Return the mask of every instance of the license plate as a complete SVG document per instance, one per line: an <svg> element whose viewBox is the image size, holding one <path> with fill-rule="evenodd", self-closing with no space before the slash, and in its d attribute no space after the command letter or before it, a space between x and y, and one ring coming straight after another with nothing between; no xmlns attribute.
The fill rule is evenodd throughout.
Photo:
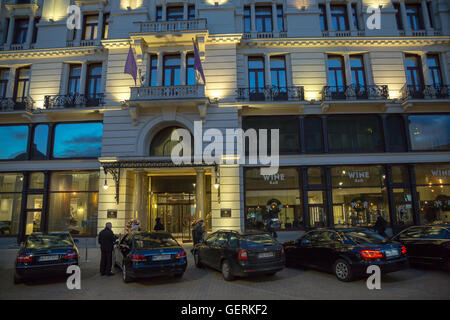
<svg viewBox="0 0 450 320"><path fill-rule="evenodd" d="M46 256L40 256L38 259L39 262L48 261L54 261L59 260L59 255L50 255Z"/></svg>
<svg viewBox="0 0 450 320"><path fill-rule="evenodd" d="M398 250L396 249L390 249L392 250L387 250L385 251L386 255L387 258L392 257L398 256L399 254Z"/></svg>
<svg viewBox="0 0 450 320"><path fill-rule="evenodd" d="M169 254L165 254L167 255L157 255L153 256L152 260L155 261L162 261L171 260L171 255Z"/></svg>
<svg viewBox="0 0 450 320"><path fill-rule="evenodd" d="M259 253L258 255L258 258L270 258L274 256L274 253L272 252L267 252L263 253Z"/></svg>

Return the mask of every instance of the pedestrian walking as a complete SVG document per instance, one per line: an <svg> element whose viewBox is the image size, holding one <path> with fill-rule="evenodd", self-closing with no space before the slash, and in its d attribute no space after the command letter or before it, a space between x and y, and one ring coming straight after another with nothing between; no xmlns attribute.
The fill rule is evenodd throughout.
<svg viewBox="0 0 450 320"><path fill-rule="evenodd" d="M100 272L102 276L105 275L110 276L114 274L111 272L112 264L112 254L114 246L114 243L117 237L114 234L112 230L112 225L109 221L103 230L99 233L98 237L98 241L100 245L101 251Z"/></svg>
<svg viewBox="0 0 450 320"><path fill-rule="evenodd" d="M134 220L133 223L132 228L131 226L131 231L134 232L140 231L140 224L138 220Z"/></svg>
<svg viewBox="0 0 450 320"><path fill-rule="evenodd" d="M200 220L196 223L195 228L193 234L194 245L195 245L200 242L203 239L204 231L203 225L204 221L202 220Z"/></svg>
<svg viewBox="0 0 450 320"><path fill-rule="evenodd" d="M385 233L387 222L382 216L379 211L377 214L377 219L373 228L381 235L384 237L387 237L386 233Z"/></svg>
<svg viewBox="0 0 450 320"><path fill-rule="evenodd" d="M155 225L154 230L157 231L162 231L164 230L164 226L161 222L161 220L158 216L155 220Z"/></svg>

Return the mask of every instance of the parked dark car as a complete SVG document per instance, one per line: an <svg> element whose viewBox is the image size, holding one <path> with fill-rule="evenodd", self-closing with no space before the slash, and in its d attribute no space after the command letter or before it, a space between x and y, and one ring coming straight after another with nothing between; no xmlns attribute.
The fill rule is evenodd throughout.
<svg viewBox="0 0 450 320"><path fill-rule="evenodd" d="M25 241L21 244L16 260L15 267L14 283L18 284L24 281L39 278L53 277L66 274L67 268L71 265L78 265L79 252L76 243L68 232L52 232L50 233L34 233L28 236Z"/></svg>
<svg viewBox="0 0 450 320"><path fill-rule="evenodd" d="M402 231L391 239L398 241L405 245L409 259L412 264L421 264L432 265L450 271L450 224L440 224L442 225L418 226L412 226Z"/></svg>
<svg viewBox="0 0 450 320"><path fill-rule="evenodd" d="M132 232L121 237L115 246L114 253L114 265L122 269L122 273L124 282L129 282L138 278L145 278L163 275L172 275L182 278L187 266L187 259L185 251L170 233L162 232Z"/></svg>
<svg viewBox="0 0 450 320"><path fill-rule="evenodd" d="M283 243L285 249L287 266L306 266L333 273L342 281L351 281L366 274L367 267L371 265L378 265L383 273L389 273L407 268L408 264L405 247L399 243L391 241L370 230L357 228L324 228L314 230L305 234L297 240Z"/></svg>
<svg viewBox="0 0 450 320"><path fill-rule="evenodd" d="M211 234L208 238L195 246L192 250L197 267L208 266L222 272L224 279L228 281L233 280L235 276L245 276L257 274L264 274L273 275L284 268L285 264L284 250L280 243L266 233L261 232L249 233L240 233L235 231L221 230Z"/></svg>

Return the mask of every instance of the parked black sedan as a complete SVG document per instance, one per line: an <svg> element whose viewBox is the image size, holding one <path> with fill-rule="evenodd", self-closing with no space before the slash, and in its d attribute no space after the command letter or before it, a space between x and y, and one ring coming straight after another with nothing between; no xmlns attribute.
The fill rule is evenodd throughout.
<svg viewBox="0 0 450 320"><path fill-rule="evenodd" d="M78 250L74 240L68 232L53 232L49 233L34 233L28 236L26 240L21 245L16 259L15 268L14 283L18 283L35 278L41 278L58 275L64 275L70 265L78 265Z"/></svg>
<svg viewBox="0 0 450 320"><path fill-rule="evenodd" d="M195 246L192 251L195 261L196 266L200 268L205 265L222 272L224 279L228 281L233 280L235 276L246 276L256 274L264 274L273 275L284 268L285 264L285 260L283 246L268 234L259 232L253 233L240 233L235 231L225 230L221 230L211 234L206 240Z"/></svg>
<svg viewBox="0 0 450 320"><path fill-rule="evenodd" d="M392 239L400 242L405 245L410 262L420 264L433 265L444 269L450 272L450 224L441 224L443 225L419 226L413 226L406 229L393 237Z"/></svg>
<svg viewBox="0 0 450 320"><path fill-rule="evenodd" d="M288 266L307 266L334 273L340 281L351 281L366 274L367 267L371 265L378 265L383 273L387 273L404 269L408 266L405 247L399 243L393 242L369 230L356 228L340 228L332 229L324 228L311 231L294 241L283 243L286 254L286 262Z"/></svg>
<svg viewBox="0 0 450 320"><path fill-rule="evenodd" d="M114 265L121 268L124 282L129 282L137 278L145 278L163 275L173 275L181 278L186 270L187 264L186 252L173 237L170 233L162 232L132 232L121 237L115 247L114 258Z"/></svg>

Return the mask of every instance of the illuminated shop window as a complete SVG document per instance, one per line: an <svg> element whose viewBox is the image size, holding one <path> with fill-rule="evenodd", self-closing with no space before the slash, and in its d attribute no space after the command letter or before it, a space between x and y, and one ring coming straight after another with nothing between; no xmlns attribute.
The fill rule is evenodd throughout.
<svg viewBox="0 0 450 320"><path fill-rule="evenodd" d="M0 236L12 236L18 234L20 217L22 196L23 181L24 179L23 174L17 173L0 173Z"/></svg>

